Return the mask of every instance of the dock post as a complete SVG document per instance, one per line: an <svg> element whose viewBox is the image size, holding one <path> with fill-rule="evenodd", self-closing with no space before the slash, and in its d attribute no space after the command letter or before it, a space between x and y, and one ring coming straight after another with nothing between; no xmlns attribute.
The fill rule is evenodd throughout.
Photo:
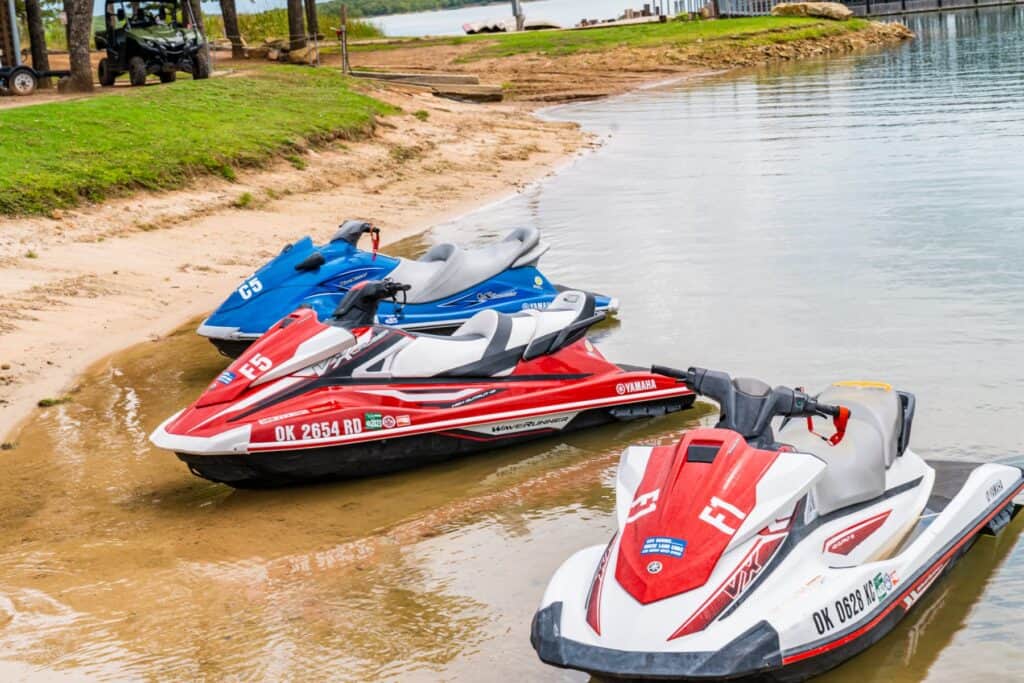
<svg viewBox="0 0 1024 683"><path fill-rule="evenodd" d="M343 74L348 75L351 71L349 62L347 40L347 5L343 2L340 7L340 21L341 19L340 34L342 69Z"/></svg>

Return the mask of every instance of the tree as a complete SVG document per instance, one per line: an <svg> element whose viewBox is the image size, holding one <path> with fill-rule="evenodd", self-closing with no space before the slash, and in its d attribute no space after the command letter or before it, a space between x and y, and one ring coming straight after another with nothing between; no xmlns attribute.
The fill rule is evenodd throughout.
<svg viewBox="0 0 1024 683"><path fill-rule="evenodd" d="M39 71L49 70L49 64L42 10L39 0L25 0L24 4L30 42L33 68ZM50 78L42 78L39 83L40 87L47 88L51 86Z"/></svg>
<svg viewBox="0 0 1024 683"><path fill-rule="evenodd" d="M319 36L319 31L317 9L317 4L316 0L305 0L307 31L308 35L315 36Z"/></svg>
<svg viewBox="0 0 1024 683"><path fill-rule="evenodd" d="M71 74L63 87L70 92L87 92L93 90L93 83L90 48L92 24L93 0L64 0L64 7L67 18L67 37Z"/></svg>
<svg viewBox="0 0 1024 683"><path fill-rule="evenodd" d="M303 0L287 0L287 9L289 29L289 50L296 50L305 47L305 34Z"/></svg>
<svg viewBox="0 0 1024 683"><path fill-rule="evenodd" d="M220 4L225 32L227 37L231 43L232 49L232 58L239 59L245 57L239 29L238 18L236 7L235 0L220 0Z"/></svg>
<svg viewBox="0 0 1024 683"><path fill-rule="evenodd" d="M183 0L182 5L182 12L185 25L193 26L201 35L206 36L200 0ZM197 53L197 59L202 63L196 67L205 74L203 78L209 75L211 63L210 58L209 44L208 40L203 43L203 48Z"/></svg>

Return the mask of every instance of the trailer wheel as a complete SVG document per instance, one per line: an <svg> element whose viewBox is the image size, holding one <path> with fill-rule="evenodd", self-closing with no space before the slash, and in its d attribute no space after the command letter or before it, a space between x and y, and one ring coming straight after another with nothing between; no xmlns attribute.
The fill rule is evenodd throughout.
<svg viewBox="0 0 1024 683"><path fill-rule="evenodd" d="M145 85L147 74L145 61L140 57L136 56L131 58L128 63L130 80L132 86L141 86Z"/></svg>
<svg viewBox="0 0 1024 683"><path fill-rule="evenodd" d="M101 85L107 87L113 86L117 77L119 74L110 68L110 64L107 58L104 58L100 60L98 67L98 77Z"/></svg>
<svg viewBox="0 0 1024 683"><path fill-rule="evenodd" d="M176 71L160 71L159 76L161 83L171 83L176 81L176 77L177 75Z"/></svg>
<svg viewBox="0 0 1024 683"><path fill-rule="evenodd" d="M16 68L8 78L8 88L14 95L21 96L27 96L32 94L36 90L38 83L35 75L29 68Z"/></svg>

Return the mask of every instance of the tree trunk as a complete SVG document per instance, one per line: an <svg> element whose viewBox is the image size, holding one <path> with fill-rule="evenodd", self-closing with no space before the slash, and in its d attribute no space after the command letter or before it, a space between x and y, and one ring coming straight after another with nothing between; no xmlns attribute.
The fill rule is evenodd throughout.
<svg viewBox="0 0 1024 683"><path fill-rule="evenodd" d="M308 35L315 36L319 36L319 31L317 9L317 4L316 0L305 0L307 31Z"/></svg>
<svg viewBox="0 0 1024 683"><path fill-rule="evenodd" d="M181 3L185 24L194 26L204 38L203 46L199 51L196 58L210 64L210 56L209 43L206 33L201 7L200 0L185 0Z"/></svg>
<svg viewBox="0 0 1024 683"><path fill-rule="evenodd" d="M220 0L220 4L226 36L231 43L232 49L232 58L237 59L245 58L244 51L239 29L235 0Z"/></svg>
<svg viewBox="0 0 1024 683"><path fill-rule="evenodd" d="M25 0L26 19L30 41L33 68L39 71L49 70L48 54L40 4L39 0ZM51 78L40 78L39 87L44 88L51 88Z"/></svg>
<svg viewBox="0 0 1024 683"><path fill-rule="evenodd" d="M72 92L87 92L93 90L93 80L90 49L92 26L93 0L64 0L64 6L67 17L67 35L71 74L64 87L65 91Z"/></svg>
<svg viewBox="0 0 1024 683"><path fill-rule="evenodd" d="M289 49L294 50L305 47L305 34L303 4L303 0L287 0L287 9L289 28Z"/></svg>

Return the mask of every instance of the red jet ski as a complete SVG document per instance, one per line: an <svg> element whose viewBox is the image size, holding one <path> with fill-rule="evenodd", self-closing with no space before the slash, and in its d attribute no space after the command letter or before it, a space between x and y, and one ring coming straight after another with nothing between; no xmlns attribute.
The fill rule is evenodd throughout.
<svg viewBox="0 0 1024 683"><path fill-rule="evenodd" d="M403 294L407 286L384 280L351 290L330 319L321 323L312 309L300 309L281 320L215 379L194 404L162 423L150 437L154 445L176 452L195 475L237 487L262 487L380 474L489 449L612 422L664 415L690 407L696 396L682 381L647 369L612 364L584 337L589 328L603 319L591 295L576 291L563 292L543 311L528 310L511 315L486 310L476 314L449 337L413 333L373 323L379 302Z"/></svg>

